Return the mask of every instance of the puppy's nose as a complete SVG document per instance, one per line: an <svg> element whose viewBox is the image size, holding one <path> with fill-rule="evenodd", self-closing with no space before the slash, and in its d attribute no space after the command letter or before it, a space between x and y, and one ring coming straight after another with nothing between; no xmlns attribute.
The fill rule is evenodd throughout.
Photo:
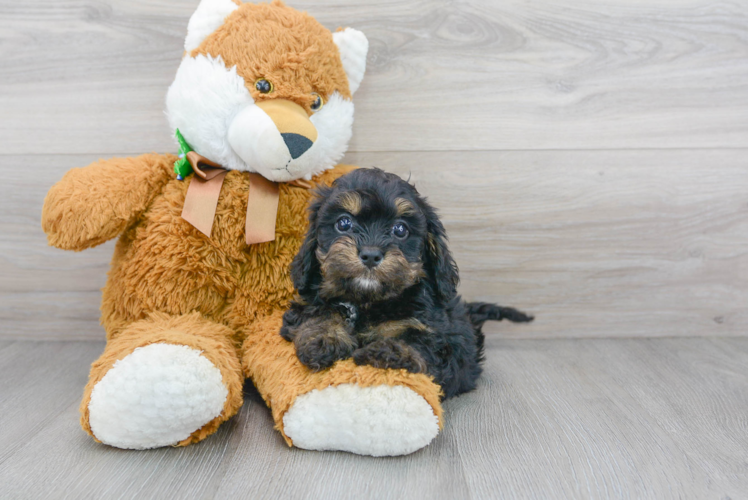
<svg viewBox="0 0 748 500"><path fill-rule="evenodd" d="M364 247L359 251L359 256L364 265L370 269L375 267L379 265L383 259L383 255L382 251L378 248L374 247Z"/></svg>

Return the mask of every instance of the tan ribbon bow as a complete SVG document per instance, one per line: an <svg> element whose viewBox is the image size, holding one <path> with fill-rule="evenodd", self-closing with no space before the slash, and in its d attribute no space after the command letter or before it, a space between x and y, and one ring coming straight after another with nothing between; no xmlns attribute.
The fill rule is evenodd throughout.
<svg viewBox="0 0 748 500"><path fill-rule="evenodd" d="M210 238L222 184L229 170L193 151L186 154L195 174L188 188L181 217ZM274 241L279 198L278 184L268 180L256 173L249 173L250 181L245 229L246 243L251 244ZM312 187L311 183L301 180L295 180L287 184L307 189Z"/></svg>

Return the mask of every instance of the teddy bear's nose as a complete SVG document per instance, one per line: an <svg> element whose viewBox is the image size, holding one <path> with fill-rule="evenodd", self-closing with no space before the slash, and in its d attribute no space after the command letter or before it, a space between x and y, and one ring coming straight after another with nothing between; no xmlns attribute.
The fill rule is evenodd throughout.
<svg viewBox="0 0 748 500"><path fill-rule="evenodd" d="M270 118L280 134L293 160L297 159L310 149L318 137L318 131L311 121L307 112L303 107L296 103L282 98L268 99L256 103L256 107Z"/></svg>
<svg viewBox="0 0 748 500"><path fill-rule="evenodd" d="M281 135L293 159L296 159L310 149L313 143L310 139L299 134L293 133L282 133Z"/></svg>

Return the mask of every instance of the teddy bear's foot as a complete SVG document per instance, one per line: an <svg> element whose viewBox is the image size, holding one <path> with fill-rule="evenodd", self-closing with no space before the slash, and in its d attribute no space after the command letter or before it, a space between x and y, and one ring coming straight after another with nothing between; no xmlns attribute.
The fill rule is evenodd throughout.
<svg viewBox="0 0 748 500"><path fill-rule="evenodd" d="M90 380L82 404L82 425L96 440L115 447L129 449L145 449L174 445L184 445L201 440L214 432L221 423L236 413L242 402L242 377L237 355L227 335L231 333L227 328L213 323L195 314L179 317L157 316L134 324L110 342L102 356L92 367Z"/></svg>
<svg viewBox="0 0 748 500"><path fill-rule="evenodd" d="M139 348L115 364L93 389L88 407L90 427L96 438L106 444L120 448L135 449L145 449L176 444L187 438L195 431L221 414L229 391L223 386L221 372L198 351L183 345L157 343Z"/></svg>
<svg viewBox="0 0 748 500"><path fill-rule="evenodd" d="M312 450L338 450L373 456L391 456L408 454L428 445L439 432L439 422L432 407L421 395L404 386L381 385L362 387L356 384L344 384L311 391L299 396L283 418L285 434L292 440L294 446Z"/></svg>
<svg viewBox="0 0 748 500"><path fill-rule="evenodd" d="M442 408L440 403L441 389L429 376L400 370L382 369L369 366L358 366L350 359L337 361L331 368L320 371L311 371L300 362L293 344L280 336L283 311L276 312L251 324L243 348L242 360L246 376L251 378L260 393L271 409L276 426L289 445L315 450L337 450L372 456L392 456L409 454L429 444L441 429Z"/></svg>

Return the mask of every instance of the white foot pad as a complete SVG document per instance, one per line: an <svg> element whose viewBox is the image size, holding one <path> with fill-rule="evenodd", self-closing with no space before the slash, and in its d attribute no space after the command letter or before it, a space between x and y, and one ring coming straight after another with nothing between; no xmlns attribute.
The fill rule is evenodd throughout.
<svg viewBox="0 0 748 500"><path fill-rule="evenodd" d="M382 385L371 387L361 387L355 384L344 384L319 390L314 390L299 397L283 417L285 434L293 440L294 446L312 450L341 450L363 455L380 456L392 456L409 454L429 444L439 431L438 420L431 407L422 396L406 387Z"/></svg>
<svg viewBox="0 0 748 500"><path fill-rule="evenodd" d="M115 447L129 449L147 449L176 444L221 414L228 392L223 383L220 371L197 350L182 345L162 344L152 344L137 349L114 365L93 389L88 408L91 430L99 441Z"/></svg>

